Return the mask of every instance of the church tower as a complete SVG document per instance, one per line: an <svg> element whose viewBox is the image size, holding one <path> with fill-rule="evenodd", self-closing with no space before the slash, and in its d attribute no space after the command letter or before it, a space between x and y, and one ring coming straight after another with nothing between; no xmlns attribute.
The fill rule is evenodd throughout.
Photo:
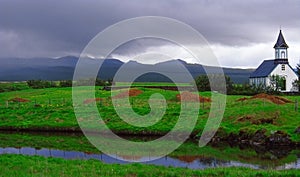
<svg viewBox="0 0 300 177"><path fill-rule="evenodd" d="M260 87L262 86L267 88L268 87L275 89L277 89L282 92L298 92L298 88L299 87L295 86L294 81L298 79L298 75L297 74L294 70L289 64L288 59L288 50L289 46L286 43L282 33L282 30L280 30L276 43L274 46L275 52L275 59L269 60L264 60L258 68L252 73L251 74L249 78L249 82L250 84L255 86ZM282 78L280 82L281 83L274 84L273 80L274 76L279 76Z"/></svg>
<svg viewBox="0 0 300 177"><path fill-rule="evenodd" d="M284 36L283 38L282 30L280 30L278 38L276 44L274 45L275 53L275 62L278 63L288 63L288 53L287 49L289 48L285 41Z"/></svg>

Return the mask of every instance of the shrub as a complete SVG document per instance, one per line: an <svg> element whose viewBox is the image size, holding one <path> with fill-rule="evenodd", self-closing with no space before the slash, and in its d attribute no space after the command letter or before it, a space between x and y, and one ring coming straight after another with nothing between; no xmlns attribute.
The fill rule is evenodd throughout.
<svg viewBox="0 0 300 177"><path fill-rule="evenodd" d="M36 89L45 88L56 87L56 83L52 81L38 80L28 80L27 83L29 87Z"/></svg>
<svg viewBox="0 0 300 177"><path fill-rule="evenodd" d="M227 85L223 85L222 84L224 80L223 79L224 75L218 74L215 74L211 75L202 75L198 76L195 80L196 85L198 89L198 91L211 91L212 89L212 88L217 91L219 90L223 90L224 86L226 87L226 89L227 93L231 93L233 88L233 82L232 82L230 77L229 76L225 76L225 83L223 83ZM209 78L214 80L215 85L211 85L214 84L209 82Z"/></svg>
<svg viewBox="0 0 300 177"><path fill-rule="evenodd" d="M59 86L62 87L72 87L72 80L61 80L63 81L59 81Z"/></svg>

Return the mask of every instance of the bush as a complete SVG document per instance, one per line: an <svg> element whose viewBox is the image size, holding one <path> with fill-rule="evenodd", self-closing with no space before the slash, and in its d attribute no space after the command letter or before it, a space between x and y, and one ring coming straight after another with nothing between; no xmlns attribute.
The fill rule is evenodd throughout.
<svg viewBox="0 0 300 177"><path fill-rule="evenodd" d="M22 82L18 82L16 83L0 83L0 92L16 91L28 89L29 88L27 84L27 83Z"/></svg>
<svg viewBox="0 0 300 177"><path fill-rule="evenodd" d="M225 76L226 86L226 94L231 95L254 95L260 93L276 94L280 94L282 93L275 89L274 89L271 87L265 87L264 85L260 85L256 86L248 84L233 84L230 77L229 76ZM219 84L219 85L214 85L213 88L221 89L225 86L220 85L221 82L222 84L223 75L209 75L211 76L203 75L199 75L195 80L196 86L197 84L198 91L211 91L211 86L209 82L209 77L213 78L214 79L218 79L221 81L219 82L215 82Z"/></svg>
<svg viewBox="0 0 300 177"><path fill-rule="evenodd" d="M57 86L55 82L51 81L39 80L28 80L27 82L28 86L35 89L46 88L55 87Z"/></svg>
<svg viewBox="0 0 300 177"><path fill-rule="evenodd" d="M62 87L72 87L72 80L62 80L64 81L59 81L59 86Z"/></svg>
<svg viewBox="0 0 300 177"><path fill-rule="evenodd" d="M198 89L198 91L209 91L211 90L208 76L206 75L202 75L198 76L195 80L196 85Z"/></svg>
<svg viewBox="0 0 300 177"><path fill-rule="evenodd" d="M232 82L230 77L229 76L225 76L225 83L223 83L223 81L224 75L219 74L216 74L212 75L202 75L198 76L195 80L196 85L198 89L198 91L211 91L212 89L212 88L217 91L221 90L222 91L226 86L226 89L227 93L231 93L233 88L233 82ZM209 78L214 79L214 80L216 84L215 85L211 85L213 84L209 82ZM225 84L227 85L222 85L222 83Z"/></svg>

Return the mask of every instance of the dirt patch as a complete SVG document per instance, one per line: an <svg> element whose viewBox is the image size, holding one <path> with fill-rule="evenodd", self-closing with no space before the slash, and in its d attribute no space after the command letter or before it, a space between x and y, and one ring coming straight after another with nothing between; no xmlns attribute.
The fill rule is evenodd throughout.
<svg viewBox="0 0 300 177"><path fill-rule="evenodd" d="M261 119L251 121L251 123L256 125L265 124L275 124L275 121L273 121L277 118L274 117L270 117L272 118L259 118Z"/></svg>
<svg viewBox="0 0 300 177"><path fill-rule="evenodd" d="M30 100L22 98L16 97L14 98L13 98L7 101L16 102L29 102Z"/></svg>
<svg viewBox="0 0 300 177"><path fill-rule="evenodd" d="M177 94L176 97L177 101L181 101L194 102L200 101L201 102L211 102L211 99L209 98L203 97L196 94L194 94L190 92L184 92L181 94Z"/></svg>
<svg viewBox="0 0 300 177"><path fill-rule="evenodd" d="M282 97L270 95L262 93L263 94L259 94L252 97L252 99L265 99L269 100L274 103L276 104L280 104L291 103L293 102L289 100Z"/></svg>
<svg viewBox="0 0 300 177"><path fill-rule="evenodd" d="M57 118L54 120L58 123L60 123L64 122L64 120L59 118Z"/></svg>
<svg viewBox="0 0 300 177"><path fill-rule="evenodd" d="M250 115L246 115L239 118L238 118L236 122L244 122L248 121L252 124L258 125L263 124L271 124L275 125L276 123L276 119L278 119L280 114L280 112L276 111L276 112L270 115L266 116L261 115L261 116Z"/></svg>
<svg viewBox="0 0 300 177"><path fill-rule="evenodd" d="M246 115L244 116L243 116L237 119L237 122L242 122L249 121L254 119L254 116L252 115Z"/></svg>
<svg viewBox="0 0 300 177"><path fill-rule="evenodd" d="M82 103L87 104L88 104L99 101L102 101L102 98L90 98L92 99L87 99Z"/></svg>
<svg viewBox="0 0 300 177"><path fill-rule="evenodd" d="M249 98L246 98L244 97L237 100L235 101L243 101L255 99L264 99L272 102L276 104L280 105L280 104L293 103L293 102L285 98L277 96L265 94L266 93L260 93L262 94L258 94L253 96Z"/></svg>
<svg viewBox="0 0 300 177"><path fill-rule="evenodd" d="M129 96L130 97L137 96L143 93L141 92L143 91L136 89L130 89L129 91L125 91L120 93L119 94L112 97L114 99L118 99L125 98Z"/></svg>

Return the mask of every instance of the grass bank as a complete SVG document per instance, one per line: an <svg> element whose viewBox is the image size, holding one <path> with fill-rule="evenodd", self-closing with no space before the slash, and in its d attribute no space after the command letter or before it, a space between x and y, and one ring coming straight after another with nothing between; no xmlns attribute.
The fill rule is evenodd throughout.
<svg viewBox="0 0 300 177"><path fill-rule="evenodd" d="M123 176L187 176L217 176L221 177L226 176L234 177L259 176L287 176L291 177L295 176L299 176L300 172L299 170L284 170L280 171L270 170L254 170L246 168L217 168L201 170L195 170L180 168L164 167L152 165L134 164L118 165L120 164L104 164L95 160L66 160L58 158L47 158L35 156L11 155L0 155L0 164L1 176Z"/></svg>
<svg viewBox="0 0 300 177"><path fill-rule="evenodd" d="M249 164L263 165L269 168L273 168L289 163L295 162L297 159L297 154L299 154L299 150L277 149L268 150L266 149L261 149L245 148L241 149L238 147L232 147L228 145L224 145L217 147L207 146L200 148L196 142L190 141L186 141L177 149L168 156L170 156L184 162L189 162L197 161L197 159L210 159L210 158L227 161L231 160ZM0 148L13 147L17 148L26 147L32 147L38 149L46 148L49 149L54 149L68 151L76 151L88 153L100 154L99 150L92 145L85 137L86 136L75 134L77 135L47 134L17 133L0 133ZM137 137L126 137L132 141L142 141Z"/></svg>

